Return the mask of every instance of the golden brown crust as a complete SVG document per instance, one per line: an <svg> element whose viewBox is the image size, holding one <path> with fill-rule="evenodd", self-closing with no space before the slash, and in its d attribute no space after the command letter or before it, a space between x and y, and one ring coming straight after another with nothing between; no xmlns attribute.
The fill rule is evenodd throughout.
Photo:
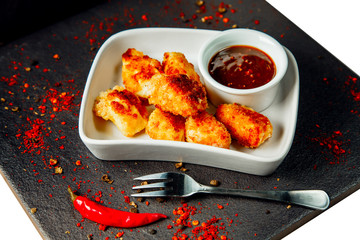
<svg viewBox="0 0 360 240"><path fill-rule="evenodd" d="M137 133L144 129L147 123L148 113L146 107L142 103L140 99L135 95L127 90L119 86L115 86L114 88L100 93L96 99L93 107L93 111L97 116L101 117L105 120L111 120L125 136L129 137L133 136Z"/></svg>
<svg viewBox="0 0 360 240"><path fill-rule="evenodd" d="M217 121L215 117L206 112L199 113L200 114L187 118L185 125L186 135L186 140L189 142L202 144L224 148L229 149L231 142L231 138L230 134L225 127L221 122Z"/></svg>
<svg viewBox="0 0 360 240"><path fill-rule="evenodd" d="M162 73L162 67L159 61L155 59L153 59L139 51L133 48L129 48L122 56L122 75L123 83L126 89L136 94L141 97L148 98L151 93L152 89L151 83L150 81L153 75L157 74Z"/></svg>
<svg viewBox="0 0 360 240"><path fill-rule="evenodd" d="M158 107L165 111L171 112L171 113L185 117L191 116L205 110L208 106L205 87L197 81L192 80L185 75L180 74L174 75L170 75L158 74L153 76L151 81L155 84L154 93L150 96L149 101L150 104L154 104Z"/></svg>
<svg viewBox="0 0 360 240"><path fill-rule="evenodd" d="M257 112L250 108L235 103L233 104L223 104L218 106L216 113L216 117L219 121L223 123L229 131L232 137L237 140L240 145L250 148L256 148L260 145L266 140L272 136L272 132L273 128L271 123L267 117Z"/></svg>
<svg viewBox="0 0 360 240"><path fill-rule="evenodd" d="M164 58L162 64L165 75L183 74L187 75L190 79L200 82L200 78L198 74L196 72L193 64L189 63L184 54L179 52L168 52L164 53Z"/></svg>
<svg viewBox="0 0 360 240"><path fill-rule="evenodd" d="M146 133L153 139L162 140L185 141L185 119L181 116L177 116L172 114L168 112L165 112L157 108L150 114L148 123L146 127Z"/></svg>

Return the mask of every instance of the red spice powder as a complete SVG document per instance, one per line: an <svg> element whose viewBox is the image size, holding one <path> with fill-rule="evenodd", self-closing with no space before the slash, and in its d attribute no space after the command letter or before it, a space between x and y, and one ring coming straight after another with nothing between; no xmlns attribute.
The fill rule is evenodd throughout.
<svg viewBox="0 0 360 240"><path fill-rule="evenodd" d="M202 212L195 207L185 203L180 207L173 209L173 215L177 217L173 221L174 225L168 225L168 230L176 226L177 229L172 238L172 240L187 239L227 239L227 237L220 232L225 232L225 228L224 223L220 223L221 218L216 218L215 216L208 220L200 224L198 220L194 219L195 215ZM188 228L192 228L191 234L183 232ZM201 203L198 204L201 206Z"/></svg>
<svg viewBox="0 0 360 240"><path fill-rule="evenodd" d="M37 150L37 154L41 153L40 149L44 150L48 150L49 146L45 146L44 139L44 137L49 136L49 133L45 126L45 124L44 120L37 118L33 120L31 120L28 116L26 119L28 123L28 126L24 126L26 130L22 133L23 129L18 129L18 134L16 134L17 139L22 139L22 143L25 148L26 149L22 152L25 153L32 153Z"/></svg>
<svg viewBox="0 0 360 240"><path fill-rule="evenodd" d="M358 80L357 78L352 76L348 76L346 81L345 82L345 87L349 89L346 90L350 92L349 97L354 100L357 105L358 106L354 108L349 111L353 114L358 114L359 118L360 116L359 111L358 109L360 101L360 90L358 86Z"/></svg>
<svg viewBox="0 0 360 240"><path fill-rule="evenodd" d="M124 199L126 203L130 203L130 199L129 196L124 196Z"/></svg>
<svg viewBox="0 0 360 240"><path fill-rule="evenodd" d="M145 14L141 16L142 20L147 21L148 19L147 15Z"/></svg>
<svg viewBox="0 0 360 240"><path fill-rule="evenodd" d="M197 227L195 227L192 231L192 232L197 239L219 239L220 230L224 230L225 228L226 227L215 225L222 219L220 218L216 218L214 215L214 217L201 224L201 226Z"/></svg>
<svg viewBox="0 0 360 240"><path fill-rule="evenodd" d="M350 87L350 91L351 95L356 102L360 102L360 91L357 86L357 81L358 79L356 77L348 76L347 81L346 80L345 84Z"/></svg>
<svg viewBox="0 0 360 240"><path fill-rule="evenodd" d="M310 138L311 141L316 142L325 149L321 152L324 154L325 159L329 161L329 164L337 164L341 163L346 162L346 154L351 152L349 148L348 150L348 145L350 141L349 139L344 139L343 134L341 131L337 130L338 131L334 131L330 134L326 134L322 133L321 136L315 137ZM316 168L314 165L314 169L317 169L317 165ZM319 127L318 124L317 127Z"/></svg>

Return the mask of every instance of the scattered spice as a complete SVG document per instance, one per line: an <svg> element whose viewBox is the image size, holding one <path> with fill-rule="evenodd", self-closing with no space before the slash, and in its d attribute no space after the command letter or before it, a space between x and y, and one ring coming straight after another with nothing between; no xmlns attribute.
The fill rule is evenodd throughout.
<svg viewBox="0 0 360 240"><path fill-rule="evenodd" d="M124 199L126 203L130 203L130 197L128 196L124 196Z"/></svg>
<svg viewBox="0 0 360 240"><path fill-rule="evenodd" d="M121 238L124 234L124 232L118 232L115 237L116 238Z"/></svg>
<svg viewBox="0 0 360 240"><path fill-rule="evenodd" d="M135 208L130 208L130 212L133 213L138 213L139 212L137 208L133 207Z"/></svg>
<svg viewBox="0 0 360 240"><path fill-rule="evenodd" d="M202 0L196 0L196 4L199 8L200 7L204 5L204 1Z"/></svg>
<svg viewBox="0 0 360 240"><path fill-rule="evenodd" d="M340 130L336 130L329 134L324 133L320 133L320 136L310 138L311 141L316 142L325 149L322 152L327 160L328 160L330 164L338 164L346 161L346 153L350 153L350 150L347 150L347 144L348 146L350 140L345 140L343 136L343 134ZM317 125L317 129L321 127Z"/></svg>
<svg viewBox="0 0 360 240"><path fill-rule="evenodd" d="M129 204L129 205L135 207L133 208L137 208L138 207L136 203L133 201L132 200Z"/></svg>
<svg viewBox="0 0 360 240"><path fill-rule="evenodd" d="M31 210L30 210L32 214L36 213L37 212L37 208L31 208Z"/></svg>
<svg viewBox="0 0 360 240"><path fill-rule="evenodd" d="M51 166L52 165L56 165L58 161L56 160L58 159L55 159L51 158L49 162Z"/></svg>
<svg viewBox="0 0 360 240"><path fill-rule="evenodd" d="M199 221L197 220L193 220L192 223L193 226L195 226L199 225Z"/></svg>
<svg viewBox="0 0 360 240"><path fill-rule="evenodd" d="M175 168L177 169L181 169L179 168L183 167L183 162L178 162L180 163L175 163Z"/></svg>
<svg viewBox="0 0 360 240"><path fill-rule="evenodd" d="M102 181L107 183L111 184L115 181L114 180L110 180L110 179L107 174L104 174L101 178Z"/></svg>
<svg viewBox="0 0 360 240"><path fill-rule="evenodd" d="M224 6L223 2L222 4L220 4L218 8L218 12L221 14L225 13L227 10Z"/></svg>
<svg viewBox="0 0 360 240"><path fill-rule="evenodd" d="M219 230L223 230L225 228L222 226L215 225L222 219L220 218L216 218L214 215L214 217L207 221L202 223L201 225L193 229L192 232L197 239L219 239L220 236L220 240L223 235L219 236Z"/></svg>
<svg viewBox="0 0 360 240"><path fill-rule="evenodd" d="M20 111L19 110L19 107L13 107L11 110L11 111L16 112Z"/></svg>
<svg viewBox="0 0 360 240"><path fill-rule="evenodd" d="M221 183L217 180L211 180L210 183L210 185L215 186L219 186L220 184Z"/></svg>
<svg viewBox="0 0 360 240"><path fill-rule="evenodd" d="M63 170L61 167L55 167L55 174L62 174Z"/></svg>

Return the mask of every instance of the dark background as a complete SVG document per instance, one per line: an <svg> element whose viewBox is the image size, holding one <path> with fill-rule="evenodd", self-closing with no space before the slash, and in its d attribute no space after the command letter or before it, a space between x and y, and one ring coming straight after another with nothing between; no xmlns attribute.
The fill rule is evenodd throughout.
<svg viewBox="0 0 360 240"><path fill-rule="evenodd" d="M65 19L73 15L107 1L101 0L63 0L58 2L54 2L42 0L1 0L0 17L0 29L2 29L0 36L0 46L11 41L57 22Z"/></svg>

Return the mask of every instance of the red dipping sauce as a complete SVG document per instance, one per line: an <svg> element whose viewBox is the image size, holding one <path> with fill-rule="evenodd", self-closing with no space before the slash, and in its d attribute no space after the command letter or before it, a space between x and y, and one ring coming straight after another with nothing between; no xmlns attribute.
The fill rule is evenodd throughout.
<svg viewBox="0 0 360 240"><path fill-rule="evenodd" d="M211 59L209 63L208 70L211 76L218 82L225 86L237 89L250 89L262 86L269 82L276 74L276 67L271 57L261 50L254 47L242 45L238 45L234 46L231 46L224 49L215 54Z"/></svg>

